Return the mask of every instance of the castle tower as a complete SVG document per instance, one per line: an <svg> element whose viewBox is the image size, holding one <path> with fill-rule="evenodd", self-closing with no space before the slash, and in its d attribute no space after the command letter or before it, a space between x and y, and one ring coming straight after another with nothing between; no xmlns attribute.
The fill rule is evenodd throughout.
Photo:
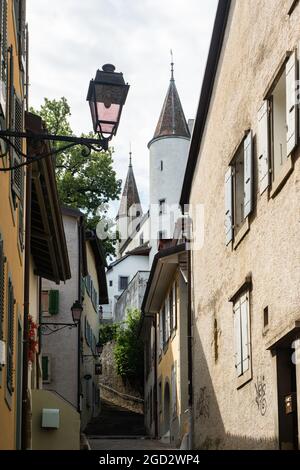
<svg viewBox="0 0 300 470"><path fill-rule="evenodd" d="M121 199L118 213L116 217L117 222L119 231L121 235L121 241L118 248L118 252L122 251L122 246L130 235L132 231L140 219L142 215L142 208L138 191L134 175L132 163L132 153L130 150L129 155L129 163L127 175Z"/></svg>
<svg viewBox="0 0 300 470"><path fill-rule="evenodd" d="M150 156L150 186L149 190L151 230L151 259L157 251L157 239L162 238L172 238L176 220L170 222L168 212L170 207L179 206L180 194L187 161L190 137L190 132L182 107L175 83L174 76L174 64L172 58L171 67L171 75L170 82L153 138L151 140L148 145Z"/></svg>

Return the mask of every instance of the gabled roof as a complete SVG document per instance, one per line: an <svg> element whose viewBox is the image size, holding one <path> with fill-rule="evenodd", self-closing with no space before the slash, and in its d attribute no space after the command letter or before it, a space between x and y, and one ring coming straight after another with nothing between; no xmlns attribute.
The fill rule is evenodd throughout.
<svg viewBox="0 0 300 470"><path fill-rule="evenodd" d="M142 210L138 191L135 179L132 165L131 152L130 153L129 166L125 183L121 199L120 204L119 210L117 215L117 219L122 216L127 216L131 215L129 210L131 206L135 204L135 205L139 206L140 216Z"/></svg>
<svg viewBox="0 0 300 470"><path fill-rule="evenodd" d="M148 256L150 252L151 248L149 247L147 243L143 244L145 245L141 245L136 248L132 250L127 252L125 255L111 263L108 267L107 270L108 271L110 270L123 261L127 258L131 256Z"/></svg>
<svg viewBox="0 0 300 470"><path fill-rule="evenodd" d="M220 57L231 4L231 0L219 0L209 51L198 107L191 140L189 153L180 200L180 204L182 207L189 202L193 178L198 158L203 135L205 127L216 76Z"/></svg>
<svg viewBox="0 0 300 470"><path fill-rule="evenodd" d="M152 141L160 137L174 136L190 138L190 133L185 117L179 96L178 92L176 87L172 68L171 78L167 93L160 115L154 134L153 139L148 143L148 148Z"/></svg>

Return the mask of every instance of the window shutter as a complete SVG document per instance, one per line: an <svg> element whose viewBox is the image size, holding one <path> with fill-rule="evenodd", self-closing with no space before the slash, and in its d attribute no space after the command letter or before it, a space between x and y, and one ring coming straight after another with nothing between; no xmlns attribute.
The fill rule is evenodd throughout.
<svg viewBox="0 0 300 470"><path fill-rule="evenodd" d="M245 139L244 144L244 219L252 212L253 206L253 146L252 131L250 131Z"/></svg>
<svg viewBox="0 0 300 470"><path fill-rule="evenodd" d="M226 241L226 245L227 245L232 241L233 237L233 209L232 186L232 167L229 167L225 175L225 223Z"/></svg>
<svg viewBox="0 0 300 470"><path fill-rule="evenodd" d="M297 126L297 108L296 99L297 77L297 62L296 51L294 51L290 57L286 64L286 111L287 133L287 156L289 156L297 144L297 134L296 130Z"/></svg>
<svg viewBox="0 0 300 470"><path fill-rule="evenodd" d="M42 378L43 382L48 382L49 380L49 357L47 356L42 356Z"/></svg>
<svg viewBox="0 0 300 470"><path fill-rule="evenodd" d="M58 314L59 312L59 291L57 290L50 290L49 293L49 314L54 315Z"/></svg>
<svg viewBox="0 0 300 470"><path fill-rule="evenodd" d="M167 342L170 336L170 314L169 303L169 299L168 297L165 301L165 316L166 328L165 326L166 334L166 340Z"/></svg>
<svg viewBox="0 0 300 470"><path fill-rule="evenodd" d="M9 278L8 291L8 324L7 347L7 387L8 391L12 394L14 390L13 389L13 366L14 344L14 306L15 302L14 297L14 292L11 280Z"/></svg>
<svg viewBox="0 0 300 470"><path fill-rule="evenodd" d="M4 303L5 291L4 293L5 285L5 260L4 253L3 242L4 241L0 240L0 340L3 339L3 328L4 308Z"/></svg>
<svg viewBox="0 0 300 470"><path fill-rule="evenodd" d="M11 123L11 128L18 132L22 131L23 126L22 111L22 106L21 102L17 98L15 92L13 94L12 106ZM12 189L15 195L22 201L23 197L23 183L24 171L23 167L16 169L12 171ZM14 144L16 148L12 150L12 165L16 166L22 163L22 159L18 151L21 152L22 150L22 139L15 137L14 140Z"/></svg>
<svg viewBox="0 0 300 470"><path fill-rule="evenodd" d="M24 63L25 65L26 47L26 0L20 0L19 3L19 36L18 34L19 45L18 43L19 50L20 68L24 70L25 68Z"/></svg>
<svg viewBox="0 0 300 470"><path fill-rule="evenodd" d="M163 348L163 317L162 312L160 312L159 319L159 331L160 347L160 355Z"/></svg>
<svg viewBox="0 0 300 470"><path fill-rule="evenodd" d="M240 301L238 301L234 306L234 325L235 347L235 363L236 373L239 377L242 373L242 361L241 352L242 354L241 347L241 324L240 305Z"/></svg>
<svg viewBox="0 0 300 470"><path fill-rule="evenodd" d="M177 282L175 282L173 286L172 292L173 302L173 326L172 324L173 329L176 329L177 325Z"/></svg>
<svg viewBox="0 0 300 470"><path fill-rule="evenodd" d="M0 98L1 112L4 117L6 117L7 101L7 0L0 0L0 33L1 37L0 38L1 42L0 47Z"/></svg>
<svg viewBox="0 0 300 470"><path fill-rule="evenodd" d="M249 327L248 304L248 295L244 295L241 300L241 322L242 356L242 373L244 373L248 370L250 365L249 332Z"/></svg>
<svg viewBox="0 0 300 470"><path fill-rule="evenodd" d="M269 127L268 120L269 122L268 107L268 101L266 100L263 104L258 113L258 130L257 137L258 157L259 179L259 189L261 195L268 188L269 184Z"/></svg>

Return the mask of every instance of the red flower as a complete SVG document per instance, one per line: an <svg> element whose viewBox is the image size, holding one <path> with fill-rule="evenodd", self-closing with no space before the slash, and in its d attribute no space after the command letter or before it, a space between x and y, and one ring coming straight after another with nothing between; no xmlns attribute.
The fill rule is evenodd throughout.
<svg viewBox="0 0 300 470"><path fill-rule="evenodd" d="M29 343L28 352L28 359L32 364L34 361L36 350L36 348L38 344L37 337L37 325L33 320L31 315L30 314L28 318L29 320L28 343Z"/></svg>

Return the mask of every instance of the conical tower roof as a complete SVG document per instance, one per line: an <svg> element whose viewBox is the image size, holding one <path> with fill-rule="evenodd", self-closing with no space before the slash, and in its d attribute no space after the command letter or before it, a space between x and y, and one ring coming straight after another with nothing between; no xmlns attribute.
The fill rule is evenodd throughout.
<svg viewBox="0 0 300 470"><path fill-rule="evenodd" d="M175 83L174 76L173 65L173 61L171 64L171 77L169 86L155 131L152 141L153 140L160 137L167 136L178 136L183 137L190 138L190 134L181 103Z"/></svg>
<svg viewBox="0 0 300 470"><path fill-rule="evenodd" d="M134 204L139 206L140 216L142 210L138 191L134 175L132 163L132 154L130 151L129 165L126 179L121 199L120 204L119 210L117 216L118 219L121 216L126 216L131 215L129 211L130 207Z"/></svg>

